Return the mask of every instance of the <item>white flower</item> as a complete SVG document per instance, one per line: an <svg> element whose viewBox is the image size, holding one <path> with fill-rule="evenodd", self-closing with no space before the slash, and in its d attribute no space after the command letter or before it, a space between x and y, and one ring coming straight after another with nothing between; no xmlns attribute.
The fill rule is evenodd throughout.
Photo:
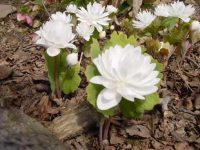
<svg viewBox="0 0 200 150"><path fill-rule="evenodd" d="M159 72L155 70L156 64L151 63L151 57L144 55L141 51L141 47L134 47L128 44L123 48L117 45L108 49L96 58L93 61L98 70L100 74L99 76L95 76L89 81L95 84L99 84L105 87L99 94L97 98L97 107L101 110L106 110L118 105L120 102L122 97L130 101L134 101L135 98L143 100L145 96L155 92L159 89L156 85L160 80L157 76L158 76Z"/></svg>
<svg viewBox="0 0 200 150"><path fill-rule="evenodd" d="M47 51L48 55L51 56L55 56L59 54L60 52L60 48L71 48L75 49L77 47L73 44L72 43L74 39L75 35L75 34L72 33L72 27L68 24L62 21L51 20L47 22L41 27L39 31L36 31L36 34L40 37L36 42L36 44L44 46L48 48Z"/></svg>
<svg viewBox="0 0 200 150"><path fill-rule="evenodd" d="M152 12L146 11L141 11L143 12L139 12L136 16L136 20L133 20L133 24L134 28L143 29L145 29L147 27L155 20L156 16L151 13Z"/></svg>
<svg viewBox="0 0 200 150"><path fill-rule="evenodd" d="M76 13L78 9L76 5L72 4L69 4L66 8L66 12L71 13Z"/></svg>
<svg viewBox="0 0 200 150"><path fill-rule="evenodd" d="M106 32L105 31L101 31L99 34L100 39L102 39L106 37Z"/></svg>
<svg viewBox="0 0 200 150"><path fill-rule="evenodd" d="M172 3L169 8L169 11L168 12L170 17L177 17L184 21L185 22L189 22L190 20L190 18L189 17L194 14L195 10L193 6L191 5L187 5L187 6L182 2L179 1Z"/></svg>
<svg viewBox="0 0 200 150"><path fill-rule="evenodd" d="M112 5L107 5L106 10L109 14L114 13L115 13L119 10L117 8Z"/></svg>
<svg viewBox="0 0 200 150"><path fill-rule="evenodd" d="M70 53L72 54L68 54L66 58L67 63L70 67L71 66L78 64L78 53Z"/></svg>
<svg viewBox="0 0 200 150"><path fill-rule="evenodd" d="M193 21L190 27L191 30L194 31L199 31L200 33L200 22L195 20L196 21Z"/></svg>
<svg viewBox="0 0 200 150"><path fill-rule="evenodd" d="M56 12L56 13L51 15L51 19L57 21L62 21L68 24L70 24L72 19L70 15L67 16L65 13L60 12Z"/></svg>
<svg viewBox="0 0 200 150"><path fill-rule="evenodd" d="M86 9L82 7L78 10L76 14L78 18L79 21L86 23L89 25L93 26L99 31L97 32L101 32L103 29L102 25L103 26L107 26L109 23L107 22L111 19L108 18L109 13L105 11L105 6L104 8L101 4L94 2L93 4L89 3L87 6L87 11Z"/></svg>
<svg viewBox="0 0 200 150"><path fill-rule="evenodd" d="M170 9L169 5L163 4L158 5L155 9L155 12L154 12L156 16L160 16L167 17L169 16L169 9Z"/></svg>
<svg viewBox="0 0 200 150"><path fill-rule="evenodd" d="M90 36L93 34L94 28L93 26L89 26L89 25L83 22L82 22L78 24L76 30L81 37L82 37L87 41L91 40L90 39Z"/></svg>

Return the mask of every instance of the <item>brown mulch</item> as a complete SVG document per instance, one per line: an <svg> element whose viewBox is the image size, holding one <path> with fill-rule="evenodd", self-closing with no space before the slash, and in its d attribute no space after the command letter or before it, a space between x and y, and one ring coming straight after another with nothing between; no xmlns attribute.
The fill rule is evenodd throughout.
<svg viewBox="0 0 200 150"><path fill-rule="evenodd" d="M175 56L171 57L168 65L163 72L164 76L160 91L160 95L162 99L162 105L156 106L154 110L146 113L142 119L133 120L129 120L120 116L115 117L115 123L111 125L110 134L110 146L106 146L106 150L123 149L130 149L137 150L142 149L185 150L193 150L200 149L200 57L199 59L200 51L199 44L196 44L193 48L191 52L187 54L185 58L179 58ZM16 21L15 13L0 21L0 65L6 66L3 71L0 70L1 75L0 76L0 107L14 106L22 110L31 117L35 118L44 125L48 127L53 119L61 115L60 113L68 103L72 103L75 105L85 99L81 99L85 93L84 91L86 82L84 81L77 92L67 95L62 105L58 106L55 102L51 100L50 89L43 55L44 49L33 44L33 36L34 30L27 26ZM99 149L98 138L98 129L96 126L96 129L77 136L65 142L71 144L72 147L76 149ZM5 76L2 75L6 72Z"/></svg>

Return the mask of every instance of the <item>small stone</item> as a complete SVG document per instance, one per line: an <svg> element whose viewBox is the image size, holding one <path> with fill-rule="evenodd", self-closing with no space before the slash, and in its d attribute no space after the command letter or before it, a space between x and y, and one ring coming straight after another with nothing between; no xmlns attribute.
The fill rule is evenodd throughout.
<svg viewBox="0 0 200 150"><path fill-rule="evenodd" d="M36 87L36 91L41 92L49 92L50 90L50 89L49 85L43 84L37 84Z"/></svg>
<svg viewBox="0 0 200 150"><path fill-rule="evenodd" d="M5 61L1 62L0 63L0 80L6 79L8 77L12 74L13 70L11 67L9 67L7 62Z"/></svg>

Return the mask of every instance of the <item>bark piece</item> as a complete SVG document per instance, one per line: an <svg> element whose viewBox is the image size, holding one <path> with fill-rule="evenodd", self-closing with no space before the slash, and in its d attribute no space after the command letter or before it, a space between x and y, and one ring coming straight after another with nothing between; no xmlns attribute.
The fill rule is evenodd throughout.
<svg viewBox="0 0 200 150"><path fill-rule="evenodd" d="M5 18L7 15L16 11L16 8L10 5L0 4L0 18Z"/></svg>
<svg viewBox="0 0 200 150"><path fill-rule="evenodd" d="M195 100L194 107L199 110L200 108L200 95L198 95Z"/></svg>
<svg viewBox="0 0 200 150"><path fill-rule="evenodd" d="M56 134L59 139L65 140L73 137L82 133L86 131L94 125L95 125L98 119L98 115L97 114L93 109L89 107L87 103L83 102L84 103L76 105L78 104L72 106L68 106L68 107L63 113L60 117L55 118L49 128L50 128L51 131Z"/></svg>
<svg viewBox="0 0 200 150"><path fill-rule="evenodd" d="M34 150L64 150L70 150L70 147L67 146L62 143L48 130L35 120L26 115L22 112L14 108L8 109L9 110L1 108L0 109L0 150L15 150L19 149Z"/></svg>

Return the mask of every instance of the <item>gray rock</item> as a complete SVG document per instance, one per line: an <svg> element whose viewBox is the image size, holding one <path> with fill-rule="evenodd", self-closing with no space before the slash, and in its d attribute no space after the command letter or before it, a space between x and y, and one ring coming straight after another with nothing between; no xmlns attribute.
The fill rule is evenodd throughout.
<svg viewBox="0 0 200 150"><path fill-rule="evenodd" d="M6 109L0 108L0 150L70 150L70 147L67 146L60 142L50 131L45 128L39 123L22 112L14 108L8 110Z"/></svg>

